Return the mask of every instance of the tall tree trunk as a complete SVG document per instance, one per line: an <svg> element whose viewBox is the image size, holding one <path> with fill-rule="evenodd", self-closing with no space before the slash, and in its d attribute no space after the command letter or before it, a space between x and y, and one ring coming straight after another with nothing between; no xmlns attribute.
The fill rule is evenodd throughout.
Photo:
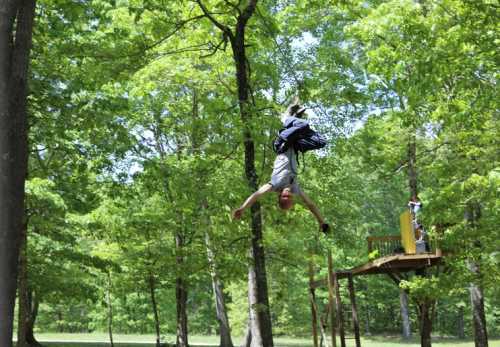
<svg viewBox="0 0 500 347"><path fill-rule="evenodd" d="M207 254L208 265L209 264L216 309L216 314L219 325L220 347L233 347L229 322L225 302L225 298L223 290L223 285L218 274L218 269L211 238L211 224L210 217L206 215L208 207L208 203L205 191L202 191L199 204L202 215L198 216L204 222L205 236L205 243ZM200 121L199 113L198 92L194 87L193 92L192 116L193 120L191 133L192 151L197 159L201 159L200 157L204 134L202 125ZM207 175L204 169L196 168L195 171L197 177L201 180Z"/></svg>
<svg viewBox="0 0 500 347"><path fill-rule="evenodd" d="M187 300L188 296L187 291L187 286L185 281L183 277L179 273L176 279L176 297L177 319L177 330L176 347L188 347L188 328L187 321L188 323L187 312ZM178 271L182 270L184 263L184 257L181 253L184 246L184 241L182 236L178 231L175 236L176 244L176 248L178 253L176 257L176 263Z"/></svg>
<svg viewBox="0 0 500 347"><path fill-rule="evenodd" d="M217 268L215 260L215 256L212 250L211 240L210 238L209 231L205 231L205 240L207 251L207 255L212 281L212 286L214 294L216 307L216 313L219 324L220 343L220 347L233 347L228 317L227 314L223 289L223 286L221 282L217 273Z"/></svg>
<svg viewBox="0 0 500 347"><path fill-rule="evenodd" d="M153 311L155 328L156 338L156 347L160 347L161 341L159 317L158 311L158 307L156 299L156 281L153 274L149 274L148 283L149 285L150 295L152 306Z"/></svg>
<svg viewBox="0 0 500 347"><path fill-rule="evenodd" d="M187 300L187 287L185 279L182 277L185 258L183 249L185 245L181 227L175 231L174 237L174 241L176 256L176 269L177 273L176 282L176 343L177 347L188 347ZM167 201L174 203L169 181L169 171L166 162L167 156L165 148L166 147L162 140L161 119L161 115L157 113L154 115L156 123L154 127L154 134L156 145L156 149L160 156L162 162L161 167L165 178L163 184L164 193ZM180 160L180 151L177 152L178 158ZM182 221L179 221L179 225L183 225ZM159 342L159 333L157 339ZM159 331L159 324L157 330ZM178 214L182 217L182 214Z"/></svg>
<svg viewBox="0 0 500 347"><path fill-rule="evenodd" d="M212 12L208 10L201 0L195 0L207 18L218 28L223 32L224 37L228 38L231 45L235 66L240 116L243 126L243 137L244 151L245 173L248 185L253 192L258 189L255 163L255 150L252 135L252 112L251 108L249 76L245 46L245 31L249 20L255 12L257 0L249 0L244 8L239 9L234 30L216 20ZM271 319L269 305L266 270L265 266L264 249L262 243L262 225L260 205L257 201L251 208L251 228L252 236L249 254L250 258L248 273L248 295L250 311L249 320L251 331L251 346L273 347L273 343Z"/></svg>
<svg viewBox="0 0 500 347"><path fill-rule="evenodd" d="M108 310L108 333L111 347L114 347L113 334L113 310L111 293L112 291L112 283L111 274L109 270L107 273L107 288L106 299Z"/></svg>
<svg viewBox="0 0 500 347"><path fill-rule="evenodd" d="M469 258L468 263L469 269L474 276L475 282L470 283L469 288L472 309L474 338L476 347L488 347L488 338L484 308L484 297L482 289L479 284L481 279L481 272L479 262ZM465 214L465 218L467 221L470 228L475 229L477 226L477 222L481 216L481 211L479 203L475 202L469 202L466 207ZM481 253L481 245L479 241L473 240L474 244L473 247Z"/></svg>
<svg viewBox="0 0 500 347"><path fill-rule="evenodd" d="M488 347L488 336L487 331L485 314L484 307L484 297L482 289L478 284L472 283L469 286L469 290L470 294L472 311L473 321L473 327L474 335L475 347ZM469 262L469 268L478 278L480 274L480 270L478 264L473 262Z"/></svg>
<svg viewBox="0 0 500 347"><path fill-rule="evenodd" d="M400 305L402 324L402 335L403 339L410 339L411 337L411 330L409 312L408 294L405 290L400 288Z"/></svg>
<svg viewBox="0 0 500 347"><path fill-rule="evenodd" d="M250 319L252 339L251 346L260 347L272 347L273 343L271 319L269 305L264 249L262 239L262 230L261 207L257 201L251 208L251 227L252 233L250 253L251 259L249 266L249 285L248 292L250 311ZM248 72L245 45L245 33L246 25L256 6L256 0L250 0L249 4L237 21L235 34L231 39L231 43L236 70L236 76L239 101L240 116L243 123L243 131L245 162L245 173L250 189L255 192L258 188L255 164L255 150L251 132L251 123L252 113L250 109Z"/></svg>
<svg viewBox="0 0 500 347"><path fill-rule="evenodd" d="M28 150L27 137L28 127L26 106L27 102L27 83L28 77L29 55L31 49L32 33L35 5L35 0L27 0L15 1L0 1L0 318L0 346L7 347L12 346L12 341L14 310L17 282L18 261L20 240L23 226L24 210L24 188L27 171Z"/></svg>
<svg viewBox="0 0 500 347"><path fill-rule="evenodd" d="M432 323L433 309L435 301L433 300L422 300L418 305L419 310L420 330L421 343L421 347L431 347L432 345L431 337L432 327Z"/></svg>

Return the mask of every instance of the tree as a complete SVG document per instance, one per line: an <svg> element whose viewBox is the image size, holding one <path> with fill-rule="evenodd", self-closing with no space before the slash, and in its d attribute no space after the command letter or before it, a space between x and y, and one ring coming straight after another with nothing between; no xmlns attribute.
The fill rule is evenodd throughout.
<svg viewBox="0 0 500 347"><path fill-rule="evenodd" d="M235 7L235 17L236 23L233 29L217 20L201 0L196 0L203 13L222 33L225 40L229 40L232 50L236 73L236 79L240 117L243 123L243 139L245 155L245 173L249 187L253 192L258 189L257 175L255 165L255 148L252 136L252 105L250 99L250 89L246 50L245 33L248 22L254 13L257 5L257 0L249 0L243 8ZM268 295L264 248L262 244L262 229L261 208L259 203L255 203L251 208L251 225L252 235L250 253L250 259L248 280L249 316L249 328L251 335L250 346L273 346L272 330Z"/></svg>
<svg viewBox="0 0 500 347"><path fill-rule="evenodd" d="M0 324L0 344L4 346L12 346L12 332L14 305L17 282L17 268L19 249L24 221L24 186L27 173L28 147L27 141L28 125L26 108L29 59L35 10L35 0L26 0L24 1L0 1L0 178L0 308L0 314L3 318Z"/></svg>

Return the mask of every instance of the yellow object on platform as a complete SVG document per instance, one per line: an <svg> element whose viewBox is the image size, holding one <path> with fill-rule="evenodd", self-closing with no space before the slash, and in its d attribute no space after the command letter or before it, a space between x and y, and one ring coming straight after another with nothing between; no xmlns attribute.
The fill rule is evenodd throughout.
<svg viewBox="0 0 500 347"><path fill-rule="evenodd" d="M416 254L416 247L415 238L411 222L412 220L411 214L409 210L407 210L400 215L401 241L406 254Z"/></svg>

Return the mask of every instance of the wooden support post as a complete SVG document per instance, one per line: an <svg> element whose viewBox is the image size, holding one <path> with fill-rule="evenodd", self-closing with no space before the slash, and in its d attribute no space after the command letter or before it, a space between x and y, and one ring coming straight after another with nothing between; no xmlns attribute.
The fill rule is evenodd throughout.
<svg viewBox="0 0 500 347"><path fill-rule="evenodd" d="M352 313L353 325L354 333L355 335L356 347L361 347L360 336L359 323L358 319L356 303L355 296L355 291L352 273L348 273L348 286L350 297Z"/></svg>
<svg viewBox="0 0 500 347"><path fill-rule="evenodd" d="M336 273L333 273L334 284L335 286L336 300L337 322L340 338L341 343L341 347L346 347L345 339L344 322L342 303L341 304L340 288L338 278Z"/></svg>
<svg viewBox="0 0 500 347"><path fill-rule="evenodd" d="M313 345L314 347L318 347L318 342L317 321L317 316L318 314L315 302L315 290L313 286L314 280L314 264L312 260L309 263L309 286L311 306L312 324Z"/></svg>
<svg viewBox="0 0 500 347"><path fill-rule="evenodd" d="M336 327L335 325L336 321L335 316L334 293L333 263L332 258L331 249L328 252L328 291L329 295L330 317L330 323L331 331L332 347L337 347L336 340Z"/></svg>

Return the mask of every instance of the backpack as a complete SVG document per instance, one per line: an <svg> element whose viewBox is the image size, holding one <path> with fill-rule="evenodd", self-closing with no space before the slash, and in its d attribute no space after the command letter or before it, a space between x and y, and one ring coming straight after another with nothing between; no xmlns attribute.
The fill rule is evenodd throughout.
<svg viewBox="0 0 500 347"><path fill-rule="evenodd" d="M304 153L308 151L323 148L326 144L326 140L319 134L315 131L311 129L308 122L302 119L294 117L289 117L285 120L284 127L279 132L277 137L273 141L273 150L278 154L284 153L292 145L295 151L296 152L300 152Z"/></svg>

